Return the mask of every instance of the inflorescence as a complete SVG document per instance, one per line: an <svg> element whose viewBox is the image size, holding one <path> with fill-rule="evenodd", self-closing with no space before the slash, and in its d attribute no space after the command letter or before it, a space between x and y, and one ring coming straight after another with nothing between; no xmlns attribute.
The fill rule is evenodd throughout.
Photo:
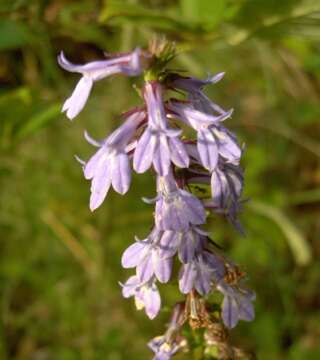
<svg viewBox="0 0 320 360"><path fill-rule="evenodd" d="M94 210L102 204L111 186L117 193L124 194L129 190L131 179L131 166L136 173L143 173L152 168L156 178L157 195L152 199L143 199L146 203L155 204L154 223L149 235L143 240L136 238L134 243L126 249L122 257L122 267L135 269L135 274L121 285L124 298L134 297L137 309L144 309L150 319L155 318L161 309L161 299L157 283L168 283L171 279L174 260L181 262L178 278L180 292L186 295L184 302L177 303L174 307L171 320L164 335L154 338L148 345L155 354L155 360L169 360L177 351L188 348L187 340L180 332L187 320L192 328L205 328L204 340L208 349L213 346L217 348L221 358L233 358L238 350L229 344L227 328L234 328L240 320L251 321L254 317L253 301L256 294L244 287L245 275L238 266L223 255L203 228L209 214L214 213L225 216L238 230L243 232L237 216L240 209L243 184L243 172L239 164L243 151L235 135L224 126L224 121L231 117L233 111L223 109L209 99L203 91L204 87L222 80L223 72L204 80L183 76L177 72L166 70L165 66L174 55L174 47L166 42L154 43L147 50L135 49L132 53L118 54L105 60L91 62L84 65L76 65L69 62L62 52L58 58L60 66L68 71L83 74L72 94L65 102L62 109L70 120L76 117L84 107L95 81L117 73L132 76L143 75L145 80L141 93L144 103L122 115L123 123L100 143L85 133L86 140L99 149L88 161L82 163L85 178L91 181L90 210ZM220 292L223 296L221 311L213 311L207 300L209 293ZM211 187L210 195L205 198L196 196L190 189L198 185ZM190 138L182 126L196 132L196 137ZM178 99L165 96L170 92L179 95Z"/></svg>

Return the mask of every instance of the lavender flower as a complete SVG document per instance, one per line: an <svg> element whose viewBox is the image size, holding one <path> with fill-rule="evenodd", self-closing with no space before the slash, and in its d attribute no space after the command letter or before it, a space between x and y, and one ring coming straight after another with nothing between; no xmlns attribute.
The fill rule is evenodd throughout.
<svg viewBox="0 0 320 360"><path fill-rule="evenodd" d="M218 214L222 214L226 216L232 224L241 234L245 233L237 217L238 213L241 209L241 198L244 180L242 168L236 163L232 163L220 158L216 167L212 172L211 177L207 172L198 169L201 164L200 157L196 145L192 144L187 144L186 147L188 153L193 163L197 168L189 169L188 183L193 184L202 184L211 185L211 198L203 200L203 204L206 209L211 210Z"/></svg>
<svg viewBox="0 0 320 360"><path fill-rule="evenodd" d="M236 326L239 320L252 321L255 315L254 312L254 308L252 302L255 298L255 293L249 290L238 287L228 285L224 282L220 282L217 287L217 290L224 294L224 299L222 305L222 318L225 324L228 328L232 328Z"/></svg>
<svg viewBox="0 0 320 360"><path fill-rule="evenodd" d="M110 135L106 140L99 144L100 148L96 153L84 166L84 174L86 179L92 179L90 203L90 208L92 211L99 207L106 196L112 183L114 190L121 194L127 193L131 180L131 172L128 155L126 151L126 147L133 135L136 129L144 118L145 114L142 112L135 112L129 116L122 126L121 126ZM95 145L96 142L87 136L88 140Z"/></svg>
<svg viewBox="0 0 320 360"><path fill-rule="evenodd" d="M182 266L179 276L179 287L181 292L185 294L189 293L194 287L197 290L199 294L204 295L208 294L210 290L213 280L221 279L221 274L224 270L221 261L215 256L211 254L206 251L202 250L192 261L183 265Z"/></svg>
<svg viewBox="0 0 320 360"><path fill-rule="evenodd" d="M184 343L183 342L179 343L174 342L172 343L166 341L166 337L164 336L158 336L154 338L148 343L148 347L155 353L155 355L152 360L170 360L172 356L178 352L184 345Z"/></svg>
<svg viewBox="0 0 320 360"><path fill-rule="evenodd" d="M160 251L160 256L164 256L161 254L170 254L173 256L178 252L179 261L185 264L193 260L195 256L195 253L201 249L203 238L203 232L195 227L191 228L185 231L174 231L170 230L164 231L159 243Z"/></svg>
<svg viewBox="0 0 320 360"><path fill-rule="evenodd" d="M238 213L240 212L242 205L241 197L243 188L243 173L241 167L228 163L221 162L212 173L211 178L211 182L207 177L202 174L198 175L199 176L192 181L197 180L203 183L211 183L211 192L212 198L204 201L203 203L206 209L214 211L215 213L225 215L231 223L242 235L245 233L243 228L238 219Z"/></svg>
<svg viewBox="0 0 320 360"><path fill-rule="evenodd" d="M138 279L142 282L147 282L155 275L160 282L165 283L169 281L171 275L172 265L172 257L169 256L165 257L160 257L160 248L158 245L159 239L160 241L161 232L155 228L151 233L148 238L142 241L138 240L125 251L122 257L122 266L125 268L131 268L136 267L137 275Z"/></svg>
<svg viewBox="0 0 320 360"><path fill-rule="evenodd" d="M143 283L139 280L137 276L131 276L123 286L122 293L125 298L128 298L134 296L137 310L145 309L147 316L151 319L155 318L160 310L161 304L161 300L159 292L155 282L155 278L151 278L148 282Z"/></svg>
<svg viewBox="0 0 320 360"><path fill-rule="evenodd" d="M181 133L181 130L177 130L169 129L168 127L166 115L163 104L160 84L153 82L147 82L145 85L144 93L148 114L148 125L146 129L138 142L134 156L134 168L137 173L142 173L149 169L152 163L153 163L155 169L159 175L164 176L168 174L171 161L178 167L188 167L189 163L189 159L182 143L178 137Z"/></svg>
<svg viewBox="0 0 320 360"><path fill-rule="evenodd" d="M59 65L64 69L70 72L82 73L82 77L78 83L72 94L65 102L61 111L66 112L67 116L71 121L81 112L85 105L91 91L94 82L117 73L122 73L129 76L134 76L138 75L142 72L140 61L140 49L137 48L136 50L129 54L124 55L101 61L96 61L81 65L73 64L66 59L63 52L59 55L58 60Z"/></svg>
<svg viewBox="0 0 320 360"><path fill-rule="evenodd" d="M213 171L211 179L211 191L212 195L213 203L217 208L224 209L228 208L228 204L231 202L233 203L237 203L242 193L243 183L243 176L242 172L240 168L231 164L225 164L218 167Z"/></svg>
<svg viewBox="0 0 320 360"><path fill-rule="evenodd" d="M228 161L232 162L239 161L241 154L241 150L233 134L223 127L220 123L232 115L233 109L218 116L205 113L195 109L191 104L186 104L181 102L173 101L169 103L169 108L172 112L172 116L176 116L197 131L197 146L202 166L212 172L217 166L219 155L223 157Z"/></svg>
<svg viewBox="0 0 320 360"><path fill-rule="evenodd" d="M170 173L165 177L158 177L158 196L156 199L156 208L155 221L157 227L163 230L171 230L180 231L187 230L191 224L196 225L204 223L206 217L204 207L200 200L185 190L179 189L173 177L172 173Z"/></svg>
<svg viewBox="0 0 320 360"><path fill-rule="evenodd" d="M225 73L221 72L204 80L188 77L176 76L171 85L175 88L183 90L188 93L188 99L193 105L195 109L209 114L213 111L221 115L227 113L220 106L210 100L205 94L202 89L205 85L213 84L219 82L223 77Z"/></svg>

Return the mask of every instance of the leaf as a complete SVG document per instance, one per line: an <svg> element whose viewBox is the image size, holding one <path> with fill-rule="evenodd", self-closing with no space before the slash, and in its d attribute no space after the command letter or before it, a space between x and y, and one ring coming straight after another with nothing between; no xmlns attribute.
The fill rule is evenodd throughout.
<svg viewBox="0 0 320 360"><path fill-rule="evenodd" d="M271 205L256 201L252 201L248 203L248 207L255 212L270 219L279 226L283 233L286 237L290 248L297 264L300 265L305 265L309 264L312 258L311 248L309 244L300 230L291 220L289 217L278 208Z"/></svg>

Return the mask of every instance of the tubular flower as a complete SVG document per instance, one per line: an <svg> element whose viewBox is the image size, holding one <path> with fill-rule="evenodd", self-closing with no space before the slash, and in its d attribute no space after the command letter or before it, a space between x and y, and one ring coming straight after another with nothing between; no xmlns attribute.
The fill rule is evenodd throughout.
<svg viewBox="0 0 320 360"><path fill-rule="evenodd" d="M215 112L221 115L227 113L220 106L210 100L205 94L202 89L206 86L210 84L214 84L218 82L224 77L225 73L221 72L213 76L209 76L207 79L203 80L190 77L175 76L171 84L175 88L180 89L186 91L188 95L188 99L193 105L195 109L206 113L210 113Z"/></svg>
<svg viewBox="0 0 320 360"><path fill-rule="evenodd" d="M134 155L134 160L133 165L136 172L142 173L149 169L152 163L156 171L160 176L164 176L168 174L170 168L171 160L177 167L188 167L189 163L189 158L181 140L177 137L181 134L181 130L169 129L166 115L163 104L161 91L161 85L156 82L146 82L144 90L144 96L147 108L148 116L148 125L143 134L138 142Z"/></svg>
<svg viewBox="0 0 320 360"><path fill-rule="evenodd" d="M129 157L126 151L126 146L131 139L135 131L144 118L145 114L142 112L136 112L129 116L122 126L121 126L116 130L104 141L100 144L100 148L90 159L84 166L84 174L85 178L92 181L91 187L90 208L92 211L100 206L107 194L111 184L116 192L123 194L127 192L129 188L131 180L131 171L129 161ZM87 136L90 143L95 143L92 139Z"/></svg>
<svg viewBox="0 0 320 360"><path fill-rule="evenodd" d="M189 263L183 264L180 272L179 279L179 287L181 292L185 294L190 292L194 287L200 295L205 295L210 292L213 281L220 277L224 270L220 260L214 255L202 249L202 250L197 252L196 256Z"/></svg>
<svg viewBox="0 0 320 360"><path fill-rule="evenodd" d="M83 65L73 64L67 60L63 52L62 51L58 57L58 64L64 69L70 72L74 72L82 74L82 77L76 86L72 94L65 102L61 111L66 112L67 117L71 120L77 116L83 109L86 103L92 88L94 82L114 74L121 73L130 76L138 76L142 71L140 60L141 53L139 47L131 53L106 60L94 61Z"/></svg>
<svg viewBox="0 0 320 360"><path fill-rule="evenodd" d="M239 320L252 321L254 318L254 310L252 302L255 298L255 293L249 290L243 288L231 286L226 284L222 282L218 284L217 289L224 295L224 299L222 305L222 317L224 322L226 326L230 328L234 328L237 324Z"/></svg>
<svg viewBox="0 0 320 360"><path fill-rule="evenodd" d="M243 176L241 168L231 164L225 164L216 168L213 172L211 178L211 184L212 202L217 208L222 209L227 209L230 203L235 204L237 203L241 196L243 187Z"/></svg>
<svg viewBox="0 0 320 360"><path fill-rule="evenodd" d="M147 315L151 320L156 317L160 310L161 304L161 300L159 292L154 279L150 279L147 283L143 283L139 280L137 276L131 276L123 286L122 293L125 298L132 297L132 295L135 299L135 304L137 309L140 310L144 308Z"/></svg>
<svg viewBox="0 0 320 360"><path fill-rule="evenodd" d="M151 279L154 274L160 282L165 283L169 281L172 268L172 257L168 256L160 257L160 247L158 244L160 232L155 228L147 239L143 241L138 241L130 246L124 253L122 257L122 266L125 268L131 268L136 267L137 276L141 282L145 282Z"/></svg>
<svg viewBox="0 0 320 360"><path fill-rule="evenodd" d="M238 144L234 135L222 126L220 123L230 117L233 111L231 110L218 116L205 113L195 109L191 104L186 104L181 102L173 101L169 103L169 109L172 110L172 114L177 117L197 131L197 147L201 162L204 168L210 171L214 170L218 163L219 155L231 162L238 161L241 155L241 149Z"/></svg>
<svg viewBox="0 0 320 360"><path fill-rule="evenodd" d="M180 231L187 230L191 224L195 225L204 224L206 216L204 207L199 199L187 191L178 188L171 173L164 177L159 177L158 182L158 195L156 203L155 216L155 220L156 226L163 230L171 230Z"/></svg>

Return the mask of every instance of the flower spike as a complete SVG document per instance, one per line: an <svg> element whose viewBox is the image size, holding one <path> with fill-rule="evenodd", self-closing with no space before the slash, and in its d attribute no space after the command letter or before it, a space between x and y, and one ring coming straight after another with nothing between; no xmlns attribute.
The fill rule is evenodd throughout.
<svg viewBox="0 0 320 360"><path fill-rule="evenodd" d="M95 82L111 75L120 73L129 76L138 76L144 71L144 84L141 91L143 105L130 110L122 115L123 123L101 141L96 141L85 131L85 139L98 150L86 163L77 157L82 167L85 178L91 181L90 207L92 211L101 206L111 187L122 196L128 191L131 183L131 167L138 175L152 168L156 182L155 189L157 194L152 200L143 196L143 201L154 206L154 220L149 235L143 240L138 239L125 250L121 259L122 267L135 271L122 286L123 298L134 298L136 309L143 310L150 319L154 319L160 312L162 303L158 285L170 283L174 277L173 264L180 263L180 270L177 276L178 288L185 299L174 306L171 320L165 333L152 339L148 344L154 355L154 360L170 360L178 351L188 351L188 341L180 332L187 322L192 329L204 328L204 339L209 347L214 345L233 354L233 348L228 339L228 329L234 328L240 320L250 321L254 319L254 306L255 294L246 288L244 273L230 260L223 255L222 250L210 237L210 229L205 228L209 212L224 216L243 234L243 230L237 216L241 208L244 175L239 163L244 152L235 135L224 126L226 120L232 117L233 110L226 111L208 98L203 89L206 85L218 83L224 76L222 72L203 80L172 73L164 68L174 54L174 46L164 41L152 43L148 51L142 51L138 48L132 52L81 65L73 64L61 53L58 58L60 66L70 72L76 72L82 75L72 94L65 102L62 109L70 120L76 117L84 107ZM209 295L217 291L223 295L219 313L212 313ZM185 98L181 100L166 97L170 89L185 93ZM223 336L217 337L217 328Z"/></svg>

